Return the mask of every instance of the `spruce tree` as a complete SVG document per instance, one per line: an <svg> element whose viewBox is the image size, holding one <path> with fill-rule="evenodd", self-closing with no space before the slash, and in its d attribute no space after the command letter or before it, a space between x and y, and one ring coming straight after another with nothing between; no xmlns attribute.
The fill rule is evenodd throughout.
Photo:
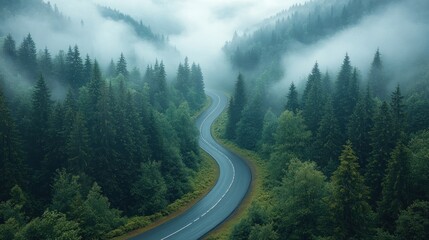
<svg viewBox="0 0 429 240"><path fill-rule="evenodd" d="M373 127L374 103L371 97L369 88L368 87L365 95L361 95L351 117L348 126L348 134L349 138L355 149L359 162L362 172L365 172L368 163L371 150L371 137L370 133Z"/></svg>
<svg viewBox="0 0 429 240"><path fill-rule="evenodd" d="M48 50L49 49L45 48L42 53L39 60L39 70L41 74L47 78L50 78L53 74L53 64L51 55Z"/></svg>
<svg viewBox="0 0 429 240"><path fill-rule="evenodd" d="M225 134L226 138L233 140L236 138L236 130L238 122L240 121L242 116L242 112L246 104L246 98L245 87L243 78L241 74L239 74L235 85L234 93L230 100L228 110L228 120L226 125Z"/></svg>
<svg viewBox="0 0 429 240"><path fill-rule="evenodd" d="M401 141L405 134L406 125L405 106L403 102L403 98L404 98L401 93L399 85L398 84L394 92L392 93L391 98L390 107L392 114L392 127L394 132L393 133L393 142Z"/></svg>
<svg viewBox="0 0 429 240"><path fill-rule="evenodd" d="M335 85L335 91L333 101L334 111L339 123L340 130L342 134L342 140L344 141L346 138L345 130L350 116L354 108L350 108L349 92L350 88L350 84L352 76L352 68L350 64L350 60L348 55L346 54L340 71Z"/></svg>
<svg viewBox="0 0 429 240"><path fill-rule="evenodd" d="M387 96L387 92L388 80L384 73L383 64L381 59L381 55L379 49L377 49L372 62L368 78L368 83L372 92L373 97L377 97L382 100L386 100Z"/></svg>
<svg viewBox="0 0 429 240"><path fill-rule="evenodd" d="M370 219L372 212L370 207L367 202L368 194L368 190L364 183L364 179L360 174L358 160L353 150L350 142L347 142L341 154L339 166L332 176L332 184L331 209L335 225L334 232L335 239L362 239L369 235L368 229L370 225Z"/></svg>
<svg viewBox="0 0 429 240"><path fill-rule="evenodd" d="M129 73L127 69L127 63L125 58L122 52L120 56L120 57L116 65L116 75L122 74L125 78L126 79L128 79Z"/></svg>
<svg viewBox="0 0 429 240"><path fill-rule="evenodd" d="M80 55L79 49L77 45L75 45L73 49L69 47L66 59L67 74L66 79L67 83L71 86L74 91L76 91L84 84L83 75L83 64L82 59Z"/></svg>
<svg viewBox="0 0 429 240"><path fill-rule="evenodd" d="M37 64L36 47L31 35L32 34L28 34L24 39L20 46L18 50L18 58L21 68L28 73L29 78L36 78L37 74Z"/></svg>
<svg viewBox="0 0 429 240"><path fill-rule="evenodd" d="M17 54L16 45L15 41L11 35L12 34L8 34L5 39L3 45L3 53L7 58L13 62L17 59Z"/></svg>
<svg viewBox="0 0 429 240"><path fill-rule="evenodd" d="M70 133L68 136L66 144L67 162L67 169L72 173L77 175L78 174L85 173L89 163L91 155L91 151L89 145L89 140L88 131L85 125L83 117L81 113L77 112L73 120Z"/></svg>
<svg viewBox="0 0 429 240"><path fill-rule="evenodd" d="M27 160L29 165L33 170L33 178L30 185L32 192L36 197L38 201L47 202L49 197L46 193L49 193L49 188L50 176L45 168L46 164L44 160L48 153L50 145L50 120L52 109L52 103L50 97L50 92L42 76L41 76L37 82L33 92L32 101L32 105L30 123L30 130L29 137L27 140Z"/></svg>
<svg viewBox="0 0 429 240"><path fill-rule="evenodd" d="M303 96L303 110L302 114L309 129L314 135L319 127L320 121L322 117L322 111L319 111L324 107L323 95L321 91L321 74L318 67L318 64L316 63L313 68L312 73L309 75L306 86Z"/></svg>
<svg viewBox="0 0 429 240"><path fill-rule="evenodd" d="M242 112L242 116L240 120L237 124L236 135L236 141L238 144L240 146L247 149L256 149L257 144L261 137L262 130L263 126L263 100L261 95L257 94L251 103L244 108Z"/></svg>
<svg viewBox="0 0 429 240"><path fill-rule="evenodd" d="M287 110L291 111L296 114L300 107L299 105L298 98L298 93L295 86L293 82L292 82L290 86L288 95L287 96L287 102L285 108L285 110Z"/></svg>
<svg viewBox="0 0 429 240"><path fill-rule="evenodd" d="M13 186L17 185L23 185L24 178L25 174L25 170L21 148L17 132L5 99L3 93L0 88L0 183L0 199L5 200L8 196L9 191Z"/></svg>
<svg viewBox="0 0 429 240"><path fill-rule="evenodd" d="M338 122L334 114L332 102L329 98L325 104L323 116L319 127L317 133L315 140L315 150L314 159L318 164L318 165L327 176L330 176L335 169L337 168L338 164L338 158L340 154L341 138L341 134L339 128Z"/></svg>
<svg viewBox="0 0 429 240"><path fill-rule="evenodd" d="M409 189L410 189L409 181L410 177L410 153L407 147L400 142L399 142L393 151L386 170L386 174L383 180L382 187L382 198L379 204L379 215L382 225L389 230L393 232L396 219L398 218L400 211L406 208L409 203L408 201L410 193Z"/></svg>
<svg viewBox="0 0 429 240"><path fill-rule="evenodd" d="M192 103L189 104L191 104L193 109L195 110L200 108L204 105L206 97L205 94L204 90L204 86L203 75L200 66L193 63L191 68L190 77L191 84L192 90Z"/></svg>
<svg viewBox="0 0 429 240"><path fill-rule="evenodd" d="M385 102L383 102L378 111L374 119L374 125L370 133L371 135L371 146L372 150L370 156L370 158L365 175L366 182L370 189L370 202L372 206L376 206L376 202L380 200L382 187L381 186L386 169L388 161L389 161L391 152L395 144L393 140L392 118L388 104Z"/></svg>
<svg viewBox="0 0 429 240"><path fill-rule="evenodd" d="M92 77L92 73L93 65L91 60L89 56L90 55L86 55L86 56L83 68L83 85L85 85L90 82L90 81Z"/></svg>

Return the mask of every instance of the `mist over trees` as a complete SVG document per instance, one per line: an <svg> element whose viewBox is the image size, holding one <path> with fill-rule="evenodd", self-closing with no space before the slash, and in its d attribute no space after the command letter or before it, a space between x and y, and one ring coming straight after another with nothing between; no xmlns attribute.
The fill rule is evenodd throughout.
<svg viewBox="0 0 429 240"><path fill-rule="evenodd" d="M161 211L170 203L192 190L190 176L199 169L201 159L197 142L197 133L191 116L201 109L206 101L201 67L194 62L190 67L187 58L178 67L177 79L172 83L167 82L163 61L148 65L144 77L138 69L128 70L127 58L122 53L113 64L115 71L103 71L96 59L82 56L77 45L52 56L47 47L37 53L36 45L29 33L18 46L11 35L7 35L0 54L0 62L12 67L5 75L1 74L0 108L1 114L1 150L0 173L2 181L0 192L0 235L6 239L27 239L31 237L56 239L68 236L72 239L101 239L110 231L126 223L126 217L151 214ZM67 93L54 99L52 87L59 86L69 89ZM17 83L28 78L28 88L20 88Z"/></svg>
<svg viewBox="0 0 429 240"><path fill-rule="evenodd" d="M74 18L64 15L55 4L39 0L0 1L0 29L0 239L105 239L119 228L131 229L136 218L166 211L168 205L192 191L192 178L200 169L201 160L193 118L206 104L205 85L219 85L231 93L223 128L223 138L261 158L264 174L261 198L252 203L245 215L232 229L229 239L429 239L429 65L427 40L429 3L425 0L317 0L295 5L277 14L246 30L239 29L220 50L222 63L205 56L213 54L210 47L201 51L201 41L211 47L215 39L190 39L201 34L180 25L194 20L195 16L179 20L179 14L167 11L168 20L178 22L173 34L178 46L191 42L192 54L177 61L177 49L170 46L169 39L143 21L115 9L89 3L94 18L81 18L87 11ZM247 13L255 6L227 5L208 13L203 11L197 15L203 30L224 37L216 20L239 22L233 15L240 10ZM46 33L54 33L55 41L34 41L53 37ZM205 75L200 60L205 61L204 70L210 69L211 75ZM157 21L167 20L165 16L157 15ZM210 25L202 25L208 18ZM12 24L18 19L19 26Z"/></svg>

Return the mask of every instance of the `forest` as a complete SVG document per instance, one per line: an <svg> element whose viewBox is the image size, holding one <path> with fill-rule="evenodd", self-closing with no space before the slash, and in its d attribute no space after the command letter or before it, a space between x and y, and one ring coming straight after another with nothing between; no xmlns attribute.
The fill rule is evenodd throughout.
<svg viewBox="0 0 429 240"><path fill-rule="evenodd" d="M309 75L303 92L298 92L293 82L286 96L283 112L279 115L270 110L265 111L263 93L251 98L243 76L239 75L236 82L234 94L230 100L224 136L243 148L255 151L266 161L268 176L264 181L264 189L270 197L268 202L255 202L250 209L248 216L235 226L230 239L279 239L427 239L429 201L428 176L429 125L427 119L429 81L428 74L422 76L416 89L404 95L399 84L390 94L387 89L387 81L380 51L377 50L371 63L370 73L364 82L357 69L352 66L350 57L346 55L335 79L321 73L317 62Z"/></svg>
<svg viewBox="0 0 429 240"><path fill-rule="evenodd" d="M0 199L0 236L4 239L57 239L63 237L70 239L101 239L108 232L126 223L127 217L152 214L164 209L167 205L192 190L189 179L199 169L200 155L196 139L197 134L192 117L205 103L203 76L200 66L194 63L190 64L187 58L179 65L175 83L167 83L163 61L148 65L143 76L137 69L128 71L126 58L122 55L102 71L96 59L91 59L88 55L83 59L80 55L78 46L69 47L67 51L60 51L53 58L47 48L38 52L30 33L18 46L12 36L8 35L3 41L0 64L10 66L7 73L1 76L0 108L1 112L1 157L0 174L1 178ZM52 99L52 86L67 86L68 92L58 99ZM21 81L28 78L29 89L20 89L15 81Z"/></svg>
<svg viewBox="0 0 429 240"><path fill-rule="evenodd" d="M219 142L239 153L245 152L252 170L254 183L239 209L206 239L256 240L303 239L333 240L360 239L393 240L429 240L429 51L426 39L429 35L429 3L425 0L298 0L276 5L257 1L226 3L188 1L168 3L142 0L142 8L129 3L99 5L99 1L75 1L78 6L92 6L76 16L57 1L0 0L0 239L110 239L147 225L148 218L169 215L168 206L192 192L194 177L200 172L204 156L198 145L198 130L193 122L209 103L205 90L215 86L229 95L229 104L212 129ZM28 19L41 27L32 29ZM48 40L50 35L59 41Z"/></svg>

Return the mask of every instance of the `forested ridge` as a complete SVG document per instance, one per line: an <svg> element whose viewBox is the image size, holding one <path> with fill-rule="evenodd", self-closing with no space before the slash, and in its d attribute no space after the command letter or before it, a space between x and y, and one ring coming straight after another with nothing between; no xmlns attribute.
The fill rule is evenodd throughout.
<svg viewBox="0 0 429 240"><path fill-rule="evenodd" d="M81 56L78 45L52 55L47 47L40 51L29 34L18 44L10 34L1 40L0 63L0 121L1 151L0 172L0 235L2 239L102 239L112 230L126 224L128 217L149 215L161 211L170 203L192 190L190 182L192 176L199 169L200 155L197 140L197 131L191 118L205 103L203 76L200 66L194 63L190 64L187 58L180 64L174 82L168 82L164 64L161 60L147 66L143 75L137 67L129 72L126 57L122 54L108 66L103 67L89 55Z"/></svg>
<svg viewBox="0 0 429 240"><path fill-rule="evenodd" d="M389 92L389 81L381 52L377 50L372 61L367 62L371 66L369 76L362 76L357 68L352 65L352 56L345 55L342 65L334 76L321 73L317 62L309 74L303 91L298 91L293 82L285 96L284 108L279 114L270 110L263 87L255 89L246 84L245 76L239 74L229 106L224 137L235 142L238 146L257 152L265 162L269 176L264 181L264 189L270 197L264 201L254 202L247 216L232 230L231 239L424 239L429 238L429 191L428 187L429 115L429 67L425 73L416 78L412 88L405 92L398 83L393 92Z"/></svg>

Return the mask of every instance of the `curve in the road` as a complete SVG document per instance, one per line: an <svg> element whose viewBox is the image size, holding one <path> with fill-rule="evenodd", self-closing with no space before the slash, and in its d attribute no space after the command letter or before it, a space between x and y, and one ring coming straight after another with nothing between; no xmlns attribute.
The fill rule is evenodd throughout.
<svg viewBox="0 0 429 240"><path fill-rule="evenodd" d="M219 166L219 177L217 182L209 193L184 213L169 221L159 226L130 239L139 240L143 239L148 240L197 239L201 238L228 218L240 204L247 193L250 186L252 176L249 168L245 161L227 149L223 147L214 140L211 134L211 125L227 106L228 100L224 93L213 91L206 92L212 100L211 106L197 119L196 124L200 132L199 143L200 147L214 158Z"/></svg>

